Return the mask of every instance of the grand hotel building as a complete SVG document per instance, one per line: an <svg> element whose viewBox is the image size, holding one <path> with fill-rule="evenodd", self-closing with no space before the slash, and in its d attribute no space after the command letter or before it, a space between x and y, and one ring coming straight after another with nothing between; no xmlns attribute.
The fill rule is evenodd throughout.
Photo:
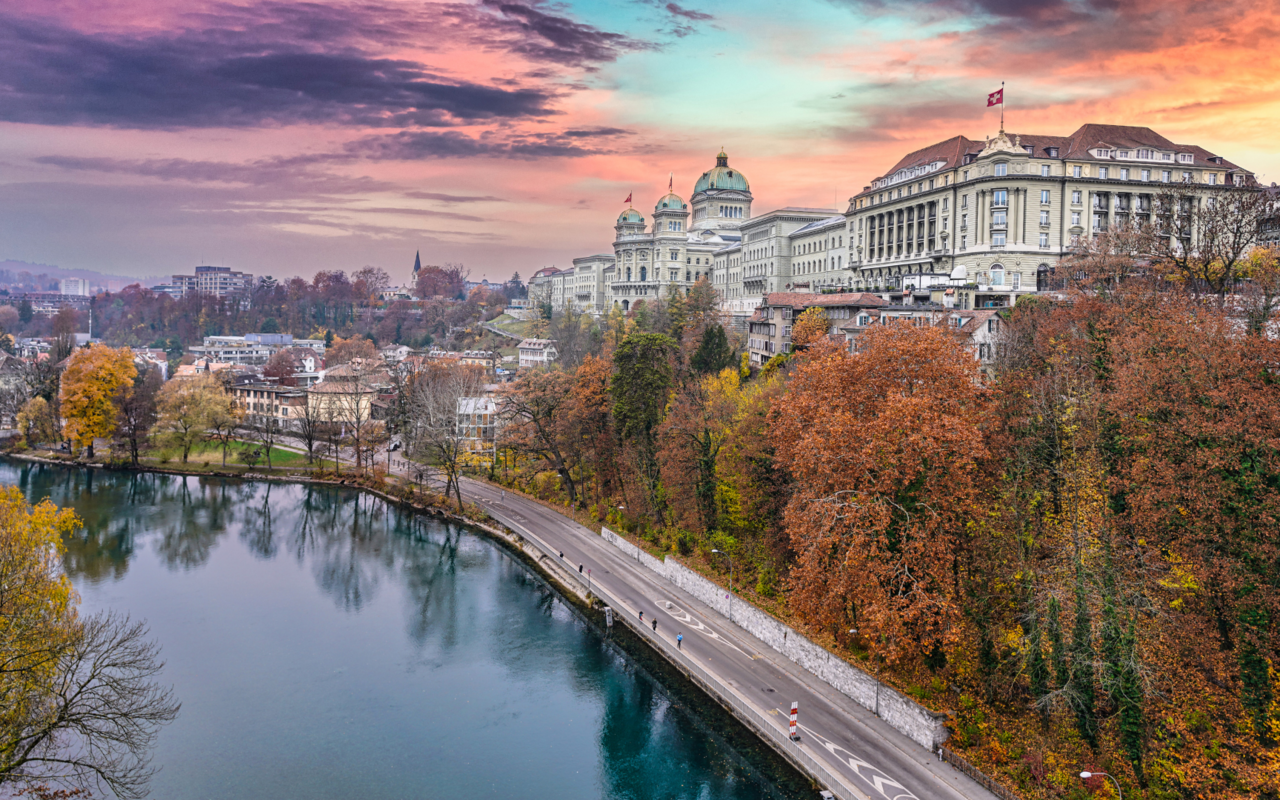
<svg viewBox="0 0 1280 800"><path fill-rule="evenodd" d="M1252 183L1252 173L1197 145L1177 144L1146 127L1087 124L1069 136L1004 133L983 142L958 136L910 153L853 198L844 213L818 208L782 208L753 217L750 184L721 151L716 165L697 180L689 204L670 192L656 203L651 227L635 208L628 208L616 221L613 252L576 259L571 270L541 269L530 282L532 296L599 315L616 304L625 310L639 300L687 289L705 274L719 293L724 310L735 317L748 317L771 291L870 291L893 303L930 302L963 309L1011 306L1017 296L1047 288L1059 262L1082 239L1114 225L1150 220L1154 198L1175 183L1196 203L1229 186Z"/></svg>

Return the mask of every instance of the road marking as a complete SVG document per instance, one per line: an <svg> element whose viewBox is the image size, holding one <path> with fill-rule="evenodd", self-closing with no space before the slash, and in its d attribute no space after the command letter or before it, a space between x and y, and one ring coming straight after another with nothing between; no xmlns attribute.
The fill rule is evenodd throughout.
<svg viewBox="0 0 1280 800"><path fill-rule="evenodd" d="M664 611L677 620L685 623L691 628L737 651L750 659L751 655L692 617L688 612L677 606L673 606L669 601L663 601L667 607L663 608L656 600L654 605L659 605L660 610Z"/></svg>
<svg viewBox="0 0 1280 800"><path fill-rule="evenodd" d="M845 748L836 744L807 726L801 725L802 729L813 736L819 743L842 763L846 763L859 778L872 787L878 793L889 800L919 800L916 796L881 770L857 758ZM901 791L891 793L885 789L896 789Z"/></svg>

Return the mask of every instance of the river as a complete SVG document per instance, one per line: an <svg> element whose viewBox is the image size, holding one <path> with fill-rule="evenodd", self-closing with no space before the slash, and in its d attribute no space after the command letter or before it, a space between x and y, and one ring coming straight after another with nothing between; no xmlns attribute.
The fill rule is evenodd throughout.
<svg viewBox="0 0 1280 800"><path fill-rule="evenodd" d="M159 737L153 796L167 800L490 798L700 798L813 797L805 781L696 690L633 641L614 642L500 546L463 527L401 509L365 493L331 487L91 470L0 462L0 480L20 486L33 502L46 497L78 511L85 527L67 541L66 566L88 610L114 609L147 621L167 664L162 676L182 703L181 714Z"/></svg>

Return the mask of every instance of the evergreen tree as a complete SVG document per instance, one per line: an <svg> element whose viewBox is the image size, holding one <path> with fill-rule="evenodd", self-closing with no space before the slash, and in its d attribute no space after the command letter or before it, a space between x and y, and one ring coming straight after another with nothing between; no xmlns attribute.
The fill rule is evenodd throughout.
<svg viewBox="0 0 1280 800"><path fill-rule="evenodd" d="M1076 718L1076 726L1080 735L1093 749L1097 748L1097 730L1095 684L1095 653L1092 638L1092 629L1083 576L1077 576L1075 593L1075 614L1070 652L1069 681L1068 697Z"/></svg>
<svg viewBox="0 0 1280 800"><path fill-rule="evenodd" d="M698 374L715 374L726 368L734 365L735 359L726 334L722 326L718 324L712 324L704 333L696 350L690 360L690 366Z"/></svg>
<svg viewBox="0 0 1280 800"><path fill-rule="evenodd" d="M1067 664L1067 655L1061 623L1061 610L1060 605L1056 597L1051 597L1048 604L1047 613L1048 618L1047 624L1053 671L1054 687L1060 689L1064 688L1069 680Z"/></svg>
<svg viewBox="0 0 1280 800"><path fill-rule="evenodd" d="M665 335L636 331L627 336L614 352L614 374L610 383L614 419L621 438L635 447L647 497L655 521L661 518L659 503L659 469L655 436L655 430L663 418L673 383L671 356L676 344Z"/></svg>
<svg viewBox="0 0 1280 800"><path fill-rule="evenodd" d="M1119 710L1120 743L1139 781L1145 786L1143 766L1144 718L1144 690L1140 676L1136 640L1136 621L1131 618L1127 630L1123 635L1120 644L1122 659L1116 671L1114 687L1114 694Z"/></svg>
<svg viewBox="0 0 1280 800"><path fill-rule="evenodd" d="M1048 694L1050 681L1049 668L1043 650L1043 635L1038 612L1033 602L1024 625L1026 645L1025 668L1029 677L1033 702L1037 704Z"/></svg>

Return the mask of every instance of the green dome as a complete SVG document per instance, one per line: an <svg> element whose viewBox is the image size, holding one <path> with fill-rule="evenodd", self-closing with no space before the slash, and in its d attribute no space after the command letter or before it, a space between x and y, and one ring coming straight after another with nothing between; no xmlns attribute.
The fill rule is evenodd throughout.
<svg viewBox="0 0 1280 800"><path fill-rule="evenodd" d="M644 223L644 217L637 211L633 208L629 208L618 217L618 223Z"/></svg>
<svg viewBox="0 0 1280 800"><path fill-rule="evenodd" d="M666 209L683 210L688 208L681 198L673 193L669 193L658 201L655 207L655 213Z"/></svg>
<svg viewBox="0 0 1280 800"><path fill-rule="evenodd" d="M749 183L746 177L739 171L728 166L728 157L722 150L717 156L717 165L703 174L696 183L694 189L695 194L709 189L718 190L730 190L749 191Z"/></svg>

